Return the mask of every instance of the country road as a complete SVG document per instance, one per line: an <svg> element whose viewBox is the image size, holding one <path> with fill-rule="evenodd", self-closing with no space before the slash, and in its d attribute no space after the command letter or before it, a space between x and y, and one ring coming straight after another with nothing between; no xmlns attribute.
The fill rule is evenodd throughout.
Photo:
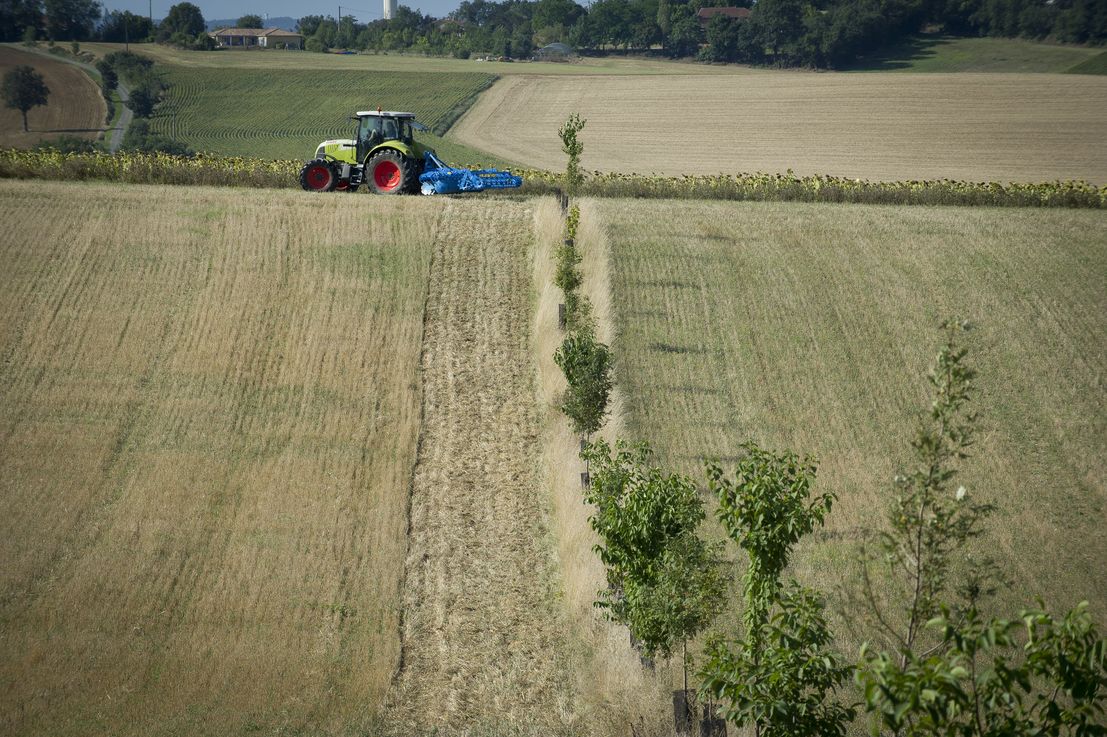
<svg viewBox="0 0 1107 737"><path fill-rule="evenodd" d="M122 80L118 80L117 89L123 108L116 127L104 130L105 138L110 131L110 139L108 143L108 149L110 153L115 153L120 148L123 138L133 119L133 112L126 104L129 100L129 89ZM62 56L49 53L37 48L20 47L22 50L79 67L92 75L93 79L97 79L99 74L93 65Z"/></svg>

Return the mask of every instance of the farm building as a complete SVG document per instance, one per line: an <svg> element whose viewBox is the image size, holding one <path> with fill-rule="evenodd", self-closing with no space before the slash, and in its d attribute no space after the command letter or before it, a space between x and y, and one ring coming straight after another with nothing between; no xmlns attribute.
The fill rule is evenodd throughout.
<svg viewBox="0 0 1107 737"><path fill-rule="evenodd" d="M303 35L277 28L261 29L235 28L219 29L209 34L215 39L220 47L229 48L290 48L301 49L303 45Z"/></svg>
<svg viewBox="0 0 1107 737"><path fill-rule="evenodd" d="M697 13L697 18L704 29L714 17L721 16L731 18L737 20L745 20L750 16L751 12L750 8L740 7L709 7L701 8Z"/></svg>

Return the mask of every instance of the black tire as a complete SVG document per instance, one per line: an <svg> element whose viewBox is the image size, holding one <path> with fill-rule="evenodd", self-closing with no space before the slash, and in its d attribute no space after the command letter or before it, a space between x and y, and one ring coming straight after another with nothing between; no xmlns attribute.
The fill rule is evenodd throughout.
<svg viewBox="0 0 1107 737"><path fill-rule="evenodd" d="M368 158L365 168L364 181L367 188L378 194L393 194L410 193L418 190L419 184L414 161L404 156L395 149L382 149Z"/></svg>
<svg viewBox="0 0 1107 737"><path fill-rule="evenodd" d="M323 159L316 159L306 163L301 170L299 178L302 188L307 191L320 192L329 192L334 190L338 182L337 172L329 162Z"/></svg>

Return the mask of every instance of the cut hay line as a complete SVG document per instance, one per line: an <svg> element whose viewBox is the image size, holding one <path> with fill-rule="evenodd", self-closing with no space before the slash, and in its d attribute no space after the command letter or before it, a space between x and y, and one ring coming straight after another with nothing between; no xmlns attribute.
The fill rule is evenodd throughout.
<svg viewBox="0 0 1107 737"><path fill-rule="evenodd" d="M540 426L534 403L534 369L528 336L531 318L530 257L533 241L529 207L501 202L494 208L453 201L443 213L435 242L423 343L423 419L412 492L404 603L403 664L387 714L394 729L403 734L431 732L521 735L564 734L580 726L575 683L568 661L568 636L555 600L555 574L538 465Z"/></svg>
<svg viewBox="0 0 1107 737"><path fill-rule="evenodd" d="M18 65L30 65L42 76L51 93L46 106L32 108L28 113L29 131L25 133L22 128L22 114L17 110L0 106L0 146L30 147L42 141L66 135L89 140L96 140L104 129L107 109L97 85L77 67L41 54L24 51L10 45L0 45L0 76Z"/></svg>
<svg viewBox="0 0 1107 737"><path fill-rule="evenodd" d="M1107 185L1107 115L1107 79L1095 76L1012 74L824 74L782 73L718 78L705 76L566 78L511 77L499 80L450 131L461 142L534 167L558 171L565 163L555 131L573 111L587 119L583 165L590 170L681 175L738 172L793 172L882 180L954 179L972 181L1035 181L1078 179Z"/></svg>

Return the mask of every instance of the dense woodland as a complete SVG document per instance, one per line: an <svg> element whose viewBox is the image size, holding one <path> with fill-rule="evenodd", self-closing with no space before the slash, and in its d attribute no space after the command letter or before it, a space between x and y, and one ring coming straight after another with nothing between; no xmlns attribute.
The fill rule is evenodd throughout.
<svg viewBox="0 0 1107 737"><path fill-rule="evenodd" d="M586 6L570 0L465 0L456 11L441 20L401 5L394 18L359 24L354 17L306 16L298 21L309 51L337 49L409 52L437 55L529 58L538 47L558 40L586 53L641 52L712 62L741 62L766 65L840 68L925 29L958 35L1012 37L1080 44L1107 43L1107 3L1097 0L758 0L598 0ZM0 41L43 38L57 41L95 39L117 42L151 40L200 49L212 48L199 8L189 2L174 5L165 19L156 24L146 17L119 11L105 12L94 0L11 0L0 5ZM704 26L695 15L704 6L736 4L752 7L748 20L716 17ZM246 16L242 25L252 25L257 16Z"/></svg>

